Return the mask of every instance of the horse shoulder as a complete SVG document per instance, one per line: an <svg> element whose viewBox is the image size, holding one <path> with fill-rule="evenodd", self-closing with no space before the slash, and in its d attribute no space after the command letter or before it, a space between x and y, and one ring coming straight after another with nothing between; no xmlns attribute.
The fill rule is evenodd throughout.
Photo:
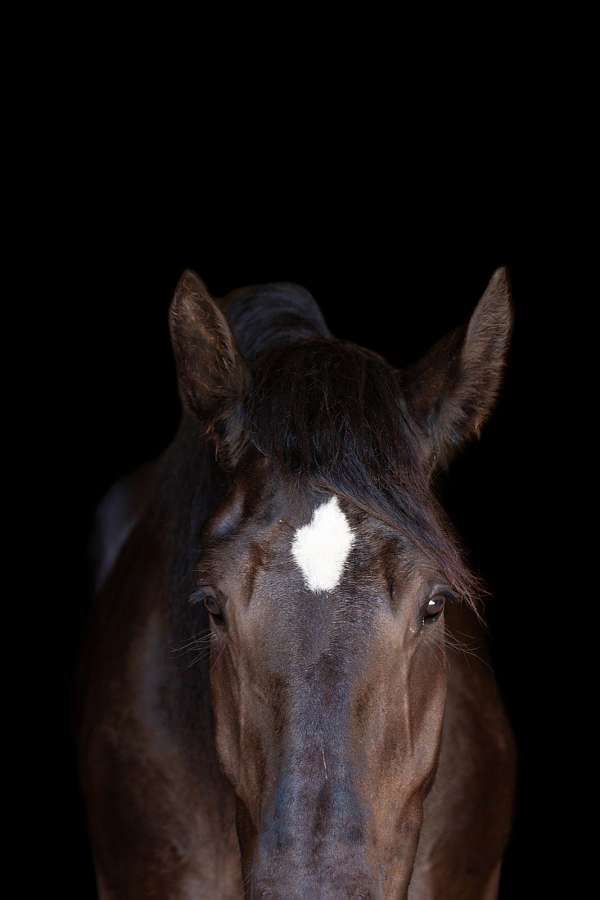
<svg viewBox="0 0 600 900"><path fill-rule="evenodd" d="M202 709L197 712L200 746L191 749L172 721L172 709L179 701L168 624L168 562L164 536L153 514L156 479L155 466L145 467L113 487L99 507L97 523L99 585L82 654L81 699L77 725L81 774L102 897L111 898L142 896L150 898L241 897L240 875L235 840L233 802L214 767L210 728Z"/></svg>

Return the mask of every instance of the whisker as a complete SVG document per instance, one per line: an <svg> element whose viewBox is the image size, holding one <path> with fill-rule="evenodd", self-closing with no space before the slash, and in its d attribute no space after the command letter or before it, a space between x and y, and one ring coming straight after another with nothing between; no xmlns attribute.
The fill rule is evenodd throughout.
<svg viewBox="0 0 600 900"><path fill-rule="evenodd" d="M209 656L210 648L206 648L203 652L199 654L185 667L186 671L190 669L205 659Z"/></svg>
<svg viewBox="0 0 600 900"><path fill-rule="evenodd" d="M170 647L170 653L178 653L182 652L188 648L193 647L201 643L210 641L213 633L209 631L205 631L195 636L187 642L179 646Z"/></svg>
<svg viewBox="0 0 600 900"><path fill-rule="evenodd" d="M435 629L433 634L428 638L438 650L447 665L448 659L448 654L443 651L454 651L461 654L466 657L471 657L493 671L489 661L478 653L479 647L477 644L469 644L465 641L460 639L459 634L464 638L470 637L467 635L462 635L461 633Z"/></svg>

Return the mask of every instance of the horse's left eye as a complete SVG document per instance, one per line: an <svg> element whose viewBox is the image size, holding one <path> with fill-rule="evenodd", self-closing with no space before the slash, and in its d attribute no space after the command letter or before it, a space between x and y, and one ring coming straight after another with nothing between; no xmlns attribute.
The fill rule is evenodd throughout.
<svg viewBox="0 0 600 900"><path fill-rule="evenodd" d="M446 596L441 593L437 593L428 599L422 608L422 620L424 624L430 624L436 621L441 614L444 608L446 600Z"/></svg>

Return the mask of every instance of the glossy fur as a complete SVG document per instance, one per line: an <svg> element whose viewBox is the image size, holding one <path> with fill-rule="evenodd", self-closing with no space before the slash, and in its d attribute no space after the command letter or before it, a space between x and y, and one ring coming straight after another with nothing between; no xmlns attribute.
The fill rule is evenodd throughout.
<svg viewBox="0 0 600 900"><path fill-rule="evenodd" d="M81 771L101 900L240 900L244 897L284 900L492 900L496 895L502 855L510 829L515 751L486 653L475 582L431 487L437 471L484 422L498 391L512 320L506 273L498 270L467 325L456 330L411 369L400 373L372 352L332 338L312 297L296 285L280 284L241 289L216 302L196 276L186 272L177 289L169 318L184 416L176 438L158 461L110 491L99 514L98 595L82 657L79 721ZM312 589L292 551L294 538L333 497L352 532L351 548L330 582L331 590ZM423 622L427 602L444 595L445 610L436 621Z"/></svg>

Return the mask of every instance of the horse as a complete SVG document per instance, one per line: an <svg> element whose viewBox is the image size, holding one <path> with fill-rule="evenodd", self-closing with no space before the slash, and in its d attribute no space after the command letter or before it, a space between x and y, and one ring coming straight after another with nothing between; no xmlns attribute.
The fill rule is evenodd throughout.
<svg viewBox="0 0 600 900"><path fill-rule="evenodd" d="M508 273L498 269L469 318L412 365L397 370L376 353L332 336L311 293L293 283L258 284L214 299L196 273L183 273L168 312L182 413L176 436L161 456L111 488L97 513L97 588L81 655L76 725L82 786L100 900L343 900L490 900L497 896L503 854L510 834L516 762L514 741L491 666L482 609L483 590L438 499L437 480L466 440L478 434L498 395L512 328L512 304Z"/></svg>

